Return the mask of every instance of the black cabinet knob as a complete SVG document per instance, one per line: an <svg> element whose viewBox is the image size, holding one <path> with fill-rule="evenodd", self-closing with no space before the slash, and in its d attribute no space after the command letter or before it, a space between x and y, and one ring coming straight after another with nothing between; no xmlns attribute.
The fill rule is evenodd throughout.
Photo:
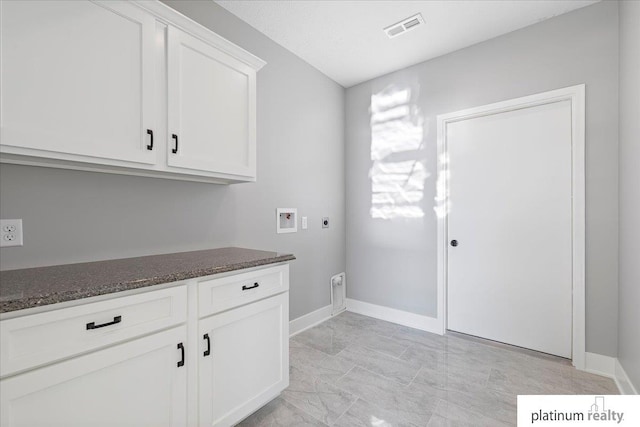
<svg viewBox="0 0 640 427"><path fill-rule="evenodd" d="M458 241L456 240L451 240L450 244L452 244L450 245L454 247L458 246Z"/></svg>

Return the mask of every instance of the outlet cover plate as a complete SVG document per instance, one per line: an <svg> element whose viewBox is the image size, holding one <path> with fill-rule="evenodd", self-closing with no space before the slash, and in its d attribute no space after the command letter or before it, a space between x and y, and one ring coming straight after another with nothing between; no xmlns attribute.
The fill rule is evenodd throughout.
<svg viewBox="0 0 640 427"><path fill-rule="evenodd" d="M22 219L9 219L5 220L0 220L0 247L23 246L23 234Z"/></svg>

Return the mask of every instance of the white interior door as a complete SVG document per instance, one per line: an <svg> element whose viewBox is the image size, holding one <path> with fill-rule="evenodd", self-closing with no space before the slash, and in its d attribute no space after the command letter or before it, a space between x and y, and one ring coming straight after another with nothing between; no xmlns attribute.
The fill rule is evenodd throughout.
<svg viewBox="0 0 640 427"><path fill-rule="evenodd" d="M1 1L0 5L1 13L1 105L2 145L37 150L33 155L43 155L43 152L69 154L153 164L156 158L147 129L153 130L153 51L155 36L155 18L133 5L122 1L99 2L81 1Z"/></svg>
<svg viewBox="0 0 640 427"><path fill-rule="evenodd" d="M571 102L567 100L456 121L446 125L446 137L449 160L449 191L447 297L448 329L569 358L572 353L572 186L571 166L572 134Z"/></svg>

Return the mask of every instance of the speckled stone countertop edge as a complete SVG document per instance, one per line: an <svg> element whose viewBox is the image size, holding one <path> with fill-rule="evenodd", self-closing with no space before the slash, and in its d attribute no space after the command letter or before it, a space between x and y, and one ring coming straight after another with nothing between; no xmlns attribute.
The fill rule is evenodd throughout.
<svg viewBox="0 0 640 427"><path fill-rule="evenodd" d="M100 296L158 285L204 277L239 270L295 260L295 256L288 254L270 258L250 261L203 269L194 270L137 280L130 282L111 283L106 286L79 288L63 293L52 293L36 296L0 301L0 314L4 314L17 311L60 303L79 300L92 297Z"/></svg>

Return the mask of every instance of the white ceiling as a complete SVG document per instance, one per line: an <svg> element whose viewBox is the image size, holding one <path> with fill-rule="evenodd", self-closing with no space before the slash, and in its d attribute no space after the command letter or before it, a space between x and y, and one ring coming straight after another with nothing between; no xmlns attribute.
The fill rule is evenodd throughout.
<svg viewBox="0 0 640 427"><path fill-rule="evenodd" d="M599 0L433 0L429 1L299 0L262 1L250 0L216 0L217 3L275 41L306 61L343 86L348 87L381 75L442 55L594 3ZM392 39L387 38L383 28L419 12L427 24Z"/></svg>

